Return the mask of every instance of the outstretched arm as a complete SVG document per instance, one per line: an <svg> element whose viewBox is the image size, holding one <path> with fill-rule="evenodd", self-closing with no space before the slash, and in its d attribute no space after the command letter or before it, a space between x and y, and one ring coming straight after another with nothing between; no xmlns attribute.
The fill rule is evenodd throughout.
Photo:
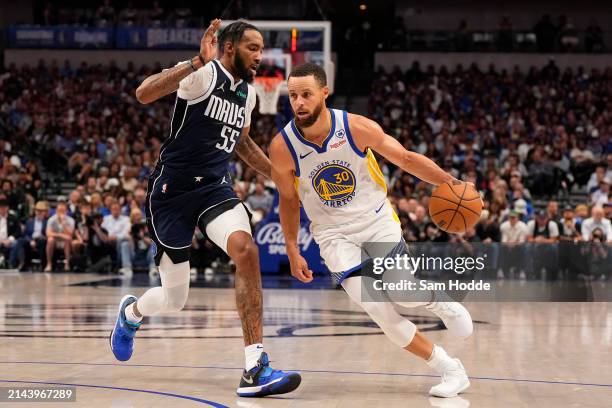
<svg viewBox="0 0 612 408"><path fill-rule="evenodd" d="M430 159L423 155L406 150L396 139L384 133L381 127L375 122L360 115L348 114L350 130L358 149L362 151L369 147L405 171L418 177L418 178L436 186L454 180L453 176L446 172Z"/></svg>
<svg viewBox="0 0 612 408"><path fill-rule="evenodd" d="M256 143L252 139L249 134L250 126L243 129L240 140L235 149L237 154L247 165L268 178L272 178L271 171L271 164L270 160Z"/></svg>
<svg viewBox="0 0 612 408"><path fill-rule="evenodd" d="M312 272L308 267L306 260L300 254L297 242L300 224L300 200L294 185L295 175L295 171L293 161L288 148L280 133L272 140L269 150L272 163L272 177L279 192L279 213L281 225L285 239L286 250L290 261L291 273L295 278L303 282L309 282L313 280Z"/></svg>
<svg viewBox="0 0 612 408"><path fill-rule="evenodd" d="M200 53L196 56L190 59L188 63L180 64L172 68L164 70L157 74L152 75L146 78L136 91L136 97L140 103L147 104L153 102L177 90L181 81L196 70L201 68L216 56L217 48L217 44L216 31L220 28L221 20L215 19L206 30L201 40L200 49Z"/></svg>

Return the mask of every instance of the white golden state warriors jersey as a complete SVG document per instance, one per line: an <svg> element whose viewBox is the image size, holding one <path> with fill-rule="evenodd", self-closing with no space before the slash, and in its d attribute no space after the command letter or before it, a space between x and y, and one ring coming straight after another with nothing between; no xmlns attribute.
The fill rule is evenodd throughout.
<svg viewBox="0 0 612 408"><path fill-rule="evenodd" d="M347 112L329 108L331 119L331 130L321 146L307 140L300 134L293 119L281 132L294 160L296 177L296 188L305 211L314 226L318 226L344 224L378 214L387 202L387 188L382 174L372 151L368 149L366 153L359 151L351 136Z"/></svg>

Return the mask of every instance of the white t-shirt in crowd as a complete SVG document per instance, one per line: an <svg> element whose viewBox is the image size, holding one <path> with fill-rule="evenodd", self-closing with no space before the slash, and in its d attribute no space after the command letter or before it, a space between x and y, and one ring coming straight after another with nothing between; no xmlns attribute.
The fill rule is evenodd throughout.
<svg viewBox="0 0 612 408"><path fill-rule="evenodd" d="M524 222L518 221L513 227L508 219L500 225L501 239L501 243L521 243L525 242L528 234L527 226Z"/></svg>

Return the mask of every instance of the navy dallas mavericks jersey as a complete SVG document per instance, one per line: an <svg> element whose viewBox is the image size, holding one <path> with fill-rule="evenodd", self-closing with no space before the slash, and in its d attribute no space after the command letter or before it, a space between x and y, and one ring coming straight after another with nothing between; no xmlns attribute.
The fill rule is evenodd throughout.
<svg viewBox="0 0 612 408"><path fill-rule="evenodd" d="M244 81L240 80L232 86L233 80L217 60L213 60L213 78L207 90L198 98L191 100L180 99L178 95L172 119L170 135L162 147L159 162L163 165L177 169L185 169L192 173L210 179L220 178L227 174L229 162L244 126L246 117L246 104L249 91L248 84Z"/></svg>
<svg viewBox="0 0 612 408"><path fill-rule="evenodd" d="M214 60L201 70L207 71L193 73L198 79L207 78L203 83L188 90L191 97L187 99L177 95L176 103L171 122L171 131L161 150L159 160L149 178L146 211L149 232L157 247L156 262L158 266L163 252L167 252L171 257L178 256L176 251L190 248L196 224L203 233L209 221L240 203L233 189L229 173L229 163L243 128L250 123L250 111L253 107L254 89L241 79L236 82L218 60ZM173 262L183 262L185 258L174 258Z"/></svg>

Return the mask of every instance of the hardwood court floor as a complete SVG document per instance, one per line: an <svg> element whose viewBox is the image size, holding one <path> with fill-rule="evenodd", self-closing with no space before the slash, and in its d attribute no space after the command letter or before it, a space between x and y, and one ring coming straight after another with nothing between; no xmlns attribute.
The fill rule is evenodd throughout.
<svg viewBox="0 0 612 408"><path fill-rule="evenodd" d="M265 346L277 368L301 370L304 381L298 391L282 396L255 400L235 397L235 390L240 378L244 357L240 326L231 288L192 288L186 310L177 314L152 318L138 334L134 356L127 364L115 361L109 349L108 336L115 318L118 300L126 293L142 294L144 287L133 288L131 279L123 281L106 276L79 274L44 275L40 274L0 275L0 385L77 384L77 403L4 404L0 406L135 407L229 406L234 407L338 407L349 408L372 407L609 407L612 400L612 308L610 303L467 303L475 322L475 334L467 341L455 341L445 330L441 330L437 318L422 309L404 311L432 340L444 346L449 353L460 358L468 370L472 385L460 398L446 399L428 398L427 391L437 380L425 364L394 346L342 292L337 290L265 289Z"/></svg>

